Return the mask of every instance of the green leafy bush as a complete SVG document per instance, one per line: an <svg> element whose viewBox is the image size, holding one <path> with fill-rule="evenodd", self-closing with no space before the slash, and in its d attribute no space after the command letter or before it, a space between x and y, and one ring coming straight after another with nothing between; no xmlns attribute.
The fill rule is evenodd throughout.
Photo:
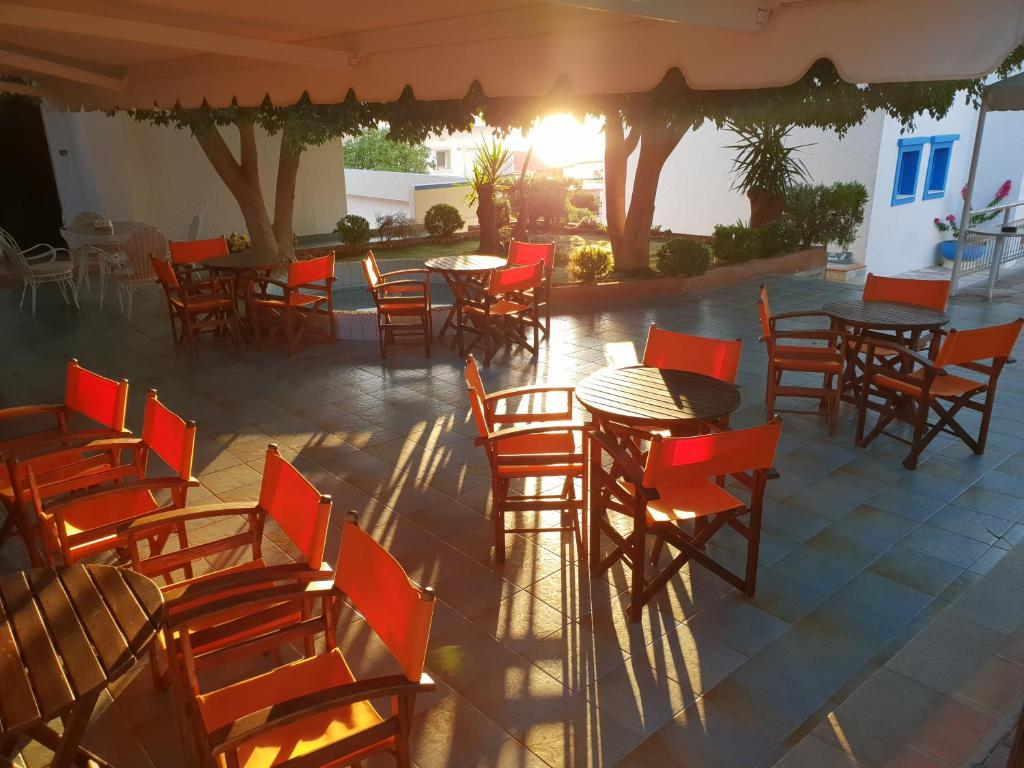
<svg viewBox="0 0 1024 768"><path fill-rule="evenodd" d="M375 216L378 232L385 241L401 238L411 237L415 231L415 221L407 214L403 212L394 212L392 213L379 213Z"/></svg>
<svg viewBox="0 0 1024 768"><path fill-rule="evenodd" d="M591 245L586 245L573 251L569 260L569 271L573 278L584 283L595 283L612 272L613 262L612 255L609 249Z"/></svg>
<svg viewBox="0 0 1024 768"><path fill-rule="evenodd" d="M783 219L791 225L796 235L797 242L801 247L826 246L831 243L846 249L856 238L858 230L863 222L867 196L867 189L860 182L838 182L831 185L795 185L786 192Z"/></svg>
<svg viewBox="0 0 1024 768"><path fill-rule="evenodd" d="M674 276L697 276L705 273L709 268L711 257L710 248L704 243L688 239L678 238L666 242L661 246L657 254L657 271L663 275Z"/></svg>
<svg viewBox="0 0 1024 768"><path fill-rule="evenodd" d="M712 245L715 256L718 261L727 264L737 264L746 262L758 257L761 253L760 230L752 229L741 224L734 225L716 225L712 237Z"/></svg>
<svg viewBox="0 0 1024 768"><path fill-rule="evenodd" d="M794 251L799 247L799 235L792 223L786 220L779 220L761 227L758 231L759 258L770 258L777 255Z"/></svg>
<svg viewBox="0 0 1024 768"><path fill-rule="evenodd" d="M572 207L584 209L595 215L599 213L600 209L600 199L597 193L577 188L572 188L569 194L569 203Z"/></svg>
<svg viewBox="0 0 1024 768"><path fill-rule="evenodd" d="M370 231L370 226L368 221L361 216L349 214L338 221L336 229L342 241L347 244L354 245L365 243L369 241Z"/></svg>
<svg viewBox="0 0 1024 768"><path fill-rule="evenodd" d="M458 210L454 206L444 203L437 203L429 208L424 218L424 225L429 235L446 237L450 236L465 226L465 222Z"/></svg>

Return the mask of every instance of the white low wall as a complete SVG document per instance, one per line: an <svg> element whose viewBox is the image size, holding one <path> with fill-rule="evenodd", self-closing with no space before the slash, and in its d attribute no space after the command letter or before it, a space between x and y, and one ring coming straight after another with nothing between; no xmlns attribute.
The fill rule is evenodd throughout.
<svg viewBox="0 0 1024 768"><path fill-rule="evenodd" d="M418 210L424 206L417 206L417 189L442 188L449 184L465 184L465 177L449 175L408 173L359 169L345 169L345 186L347 198L347 209L350 214L362 216L375 226L376 215L380 213L404 213L414 220L422 221L427 209ZM470 220L464 211L464 219ZM426 200L428 196L419 195Z"/></svg>

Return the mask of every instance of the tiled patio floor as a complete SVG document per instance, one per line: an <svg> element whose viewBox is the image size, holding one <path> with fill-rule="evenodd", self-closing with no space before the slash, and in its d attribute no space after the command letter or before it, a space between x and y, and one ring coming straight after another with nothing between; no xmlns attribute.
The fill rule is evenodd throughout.
<svg viewBox="0 0 1024 768"><path fill-rule="evenodd" d="M625 621L621 570L594 581L574 563L575 549L555 536L511 537L507 564L499 568L489 558L488 469L468 419L460 360L445 348L428 362L412 350L380 365L375 344L350 342L310 348L289 360L279 348L238 352L207 343L195 362L173 352L162 306L139 297L137 316L129 325L87 296L80 314L67 310L47 291L36 320L17 310L14 290L0 289L5 369L0 384L0 406L58 398L66 358L131 381L130 421L138 427L145 391L156 386L163 401L200 425L196 472L203 484L191 501L255 499L265 445L274 440L336 505L331 549L346 510L352 509L420 582L434 586L439 599L427 665L439 689L420 703L413 756L417 766L666 765L739 767L772 765L1024 538L1024 366L1010 366L1003 377L987 453L977 458L952 440L936 440L916 473L901 468L904 446L882 438L865 451L853 446L853 409L847 405L834 438L814 416L786 415L777 480L769 484L757 598L748 601L699 569L676 578L635 627ZM756 284L749 283L703 295L654 300L556 317L551 338L535 361L522 354L500 359L484 375L490 389L544 380L571 383L609 362L625 362L642 347L650 322L672 330L745 339L740 375L744 404L732 422L739 427L763 420L764 350L757 340ZM166 694L154 692L147 669L140 669L117 685L89 730L85 741L120 766L178 766L183 760ZM819 307L824 301L857 293L860 289L794 277L768 282L775 312ZM380 650L357 617L339 631L358 675L380 666ZM971 327L1016 318L1019 306L973 301L953 305L954 326ZM967 702L945 728L996 719L983 703ZM897 743L837 764L878 765L899 757ZM878 696L902 696L908 679L889 670ZM10 543L0 550L0 571L24 566L20 550ZM717 557L734 558L739 543L726 536L709 547ZM913 749L919 765L945 765L926 742ZM29 748L24 755L30 767L46 760L46 753ZM1024 673L1019 653L1011 663L1019 681ZM899 699L891 699L890 717L901 717Z"/></svg>

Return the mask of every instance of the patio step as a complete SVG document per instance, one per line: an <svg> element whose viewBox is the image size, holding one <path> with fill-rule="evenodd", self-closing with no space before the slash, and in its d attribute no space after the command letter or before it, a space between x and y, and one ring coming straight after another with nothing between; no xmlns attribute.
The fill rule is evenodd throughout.
<svg viewBox="0 0 1024 768"><path fill-rule="evenodd" d="M829 766L927 765L936 767L981 765L1013 728L1024 701L1024 583L1024 547L1017 546L903 646L775 764L777 768L818 768Z"/></svg>

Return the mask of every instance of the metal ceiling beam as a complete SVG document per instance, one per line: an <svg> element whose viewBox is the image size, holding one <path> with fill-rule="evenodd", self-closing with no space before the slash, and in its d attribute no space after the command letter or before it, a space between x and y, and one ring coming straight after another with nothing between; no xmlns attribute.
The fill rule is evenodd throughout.
<svg viewBox="0 0 1024 768"><path fill-rule="evenodd" d="M295 44L132 20L109 16L0 3L0 25L43 30L187 50L334 70L346 69L356 64L356 55L349 51Z"/></svg>
<svg viewBox="0 0 1024 768"><path fill-rule="evenodd" d="M109 90L121 90L125 84L125 78L107 75L31 55L9 51L0 50L0 68L10 68L17 72L28 72L86 84Z"/></svg>

